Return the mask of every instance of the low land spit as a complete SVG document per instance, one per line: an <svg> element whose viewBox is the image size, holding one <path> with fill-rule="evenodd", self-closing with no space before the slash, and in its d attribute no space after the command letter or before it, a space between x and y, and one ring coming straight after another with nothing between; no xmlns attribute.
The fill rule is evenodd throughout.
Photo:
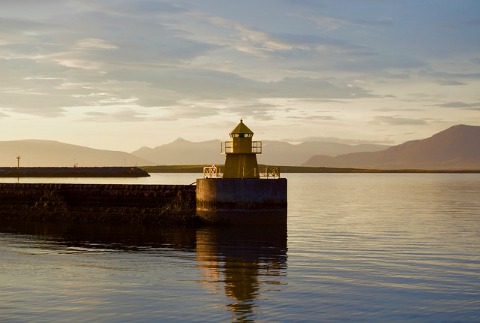
<svg viewBox="0 0 480 323"><path fill-rule="evenodd" d="M137 167L0 167L0 177L147 177L151 176L145 171Z"/></svg>

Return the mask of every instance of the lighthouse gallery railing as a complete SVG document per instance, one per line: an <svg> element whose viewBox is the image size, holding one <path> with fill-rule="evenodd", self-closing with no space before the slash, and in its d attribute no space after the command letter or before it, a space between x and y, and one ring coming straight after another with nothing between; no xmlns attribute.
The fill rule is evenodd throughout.
<svg viewBox="0 0 480 323"><path fill-rule="evenodd" d="M262 168L259 169L259 173L258 174L260 178L267 178L267 179L271 178L273 179L280 178L281 176L279 167L278 167L267 166L262 169ZM203 178L223 178L223 173L221 172L221 168L216 166L217 165L213 165L210 167L203 167ZM254 172L256 176L256 174L257 170L255 167Z"/></svg>

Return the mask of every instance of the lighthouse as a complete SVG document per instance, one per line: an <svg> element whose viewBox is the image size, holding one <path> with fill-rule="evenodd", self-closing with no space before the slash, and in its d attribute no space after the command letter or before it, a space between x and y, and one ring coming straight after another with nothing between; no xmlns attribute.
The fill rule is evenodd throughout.
<svg viewBox="0 0 480 323"><path fill-rule="evenodd" d="M222 151L226 156L225 165L223 173L223 178L259 178L260 176L256 155L262 153L262 141L252 141L253 133L243 122L241 119L240 123L231 131L230 136L231 140L222 143Z"/></svg>
<svg viewBox="0 0 480 323"><path fill-rule="evenodd" d="M239 124L229 133L230 140L223 142L221 146L221 153L226 155L224 168L213 166L204 168L204 177L196 180L196 207L197 215L208 222L243 224L265 224L269 225L278 224L286 225L287 195L287 180L280 177L279 167L266 167L260 168L257 161L257 154L262 154L262 141L252 141L254 133L241 119Z"/></svg>

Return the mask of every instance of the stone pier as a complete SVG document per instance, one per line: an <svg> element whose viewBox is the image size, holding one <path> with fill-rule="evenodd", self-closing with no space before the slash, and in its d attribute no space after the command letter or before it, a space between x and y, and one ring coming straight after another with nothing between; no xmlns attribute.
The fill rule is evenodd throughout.
<svg viewBox="0 0 480 323"><path fill-rule="evenodd" d="M85 223L131 224L135 223L144 224L189 223L195 221L195 186L191 185L129 185L107 184L22 184L0 183L0 220L50 222L60 223L64 222Z"/></svg>
<svg viewBox="0 0 480 323"><path fill-rule="evenodd" d="M197 179L196 202L197 215L207 222L242 224L281 224L286 223L287 201L287 182L286 178L270 179L226 179L204 178L202 179Z"/></svg>

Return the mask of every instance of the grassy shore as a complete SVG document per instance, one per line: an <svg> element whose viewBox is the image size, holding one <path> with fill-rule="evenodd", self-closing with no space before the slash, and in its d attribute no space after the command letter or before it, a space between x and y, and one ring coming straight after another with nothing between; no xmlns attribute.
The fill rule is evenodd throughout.
<svg viewBox="0 0 480 323"><path fill-rule="evenodd" d="M143 170L137 167L18 167L0 167L0 177L147 177L150 175Z"/></svg>
<svg viewBox="0 0 480 323"><path fill-rule="evenodd" d="M280 168L281 173L480 173L480 170L424 170L410 169L390 170L368 169L346 168L313 167L293 166L275 166ZM141 169L149 173L203 173L203 167L212 165L163 165L161 166L142 166ZM259 165L262 170L267 165ZM223 165L216 165L222 170Z"/></svg>

